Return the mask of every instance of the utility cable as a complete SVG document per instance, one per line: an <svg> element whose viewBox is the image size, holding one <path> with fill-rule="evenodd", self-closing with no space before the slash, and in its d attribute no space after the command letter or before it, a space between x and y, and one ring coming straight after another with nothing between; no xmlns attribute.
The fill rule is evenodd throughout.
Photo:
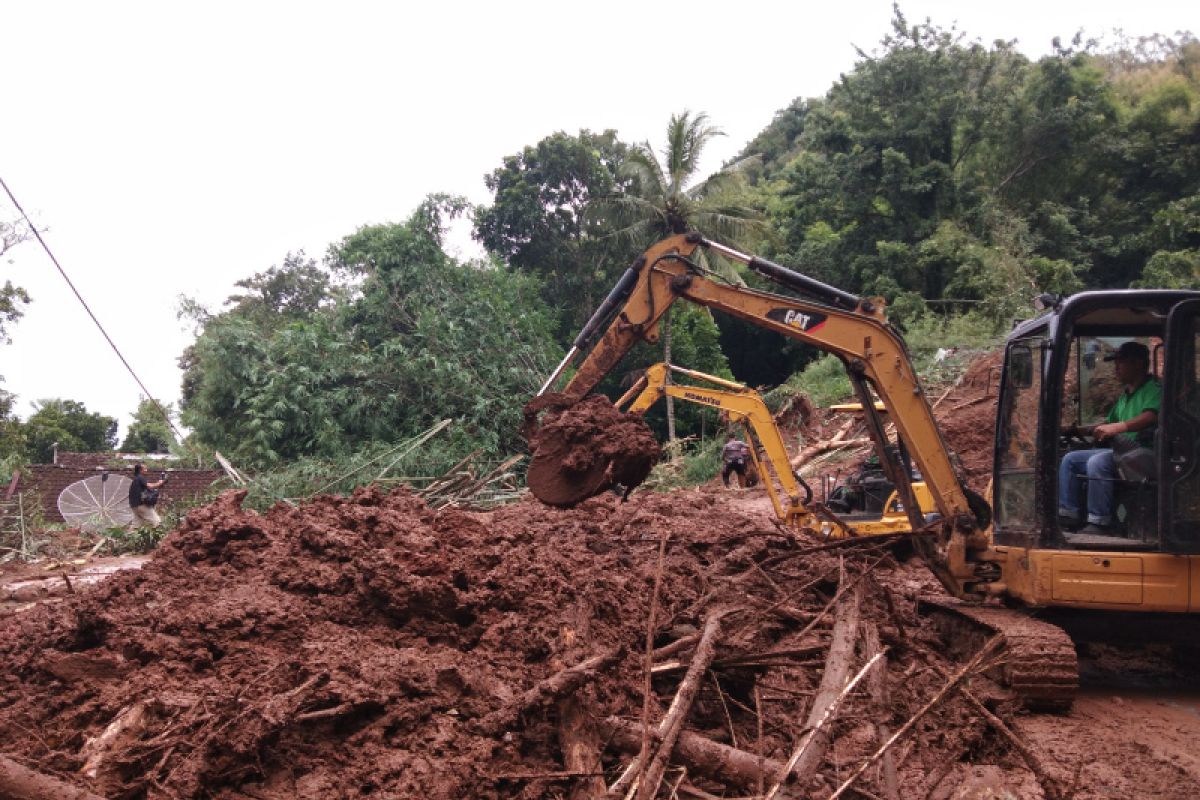
<svg viewBox="0 0 1200 800"><path fill-rule="evenodd" d="M4 180L0 176L0 185L3 189L68 285L112 349L148 399L153 403L177 438L182 443L183 436L171 420L165 409L149 391L116 345L75 286L46 242Z"/></svg>

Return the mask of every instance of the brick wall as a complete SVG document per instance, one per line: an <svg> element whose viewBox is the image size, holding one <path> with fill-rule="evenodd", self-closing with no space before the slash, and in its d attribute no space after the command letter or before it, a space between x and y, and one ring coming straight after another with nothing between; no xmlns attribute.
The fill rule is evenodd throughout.
<svg viewBox="0 0 1200 800"><path fill-rule="evenodd" d="M37 465L21 470L17 491L32 491L37 494L46 520L50 522L64 522L57 508L57 499L62 490L72 483L103 472L103 468L95 466L67 466L61 463L53 465ZM168 469L169 481L160 493L159 509L169 509L173 502L193 498L203 493L210 485L224 475L220 470ZM122 475L132 480L132 461L127 468L110 468L106 471L111 475ZM157 480L163 470L156 469L153 463L146 463L146 474L152 480ZM59 453L60 462L64 454Z"/></svg>

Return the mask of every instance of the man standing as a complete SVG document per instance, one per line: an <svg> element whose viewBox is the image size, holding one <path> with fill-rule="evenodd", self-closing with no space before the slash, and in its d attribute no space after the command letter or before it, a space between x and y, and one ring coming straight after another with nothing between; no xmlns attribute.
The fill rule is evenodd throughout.
<svg viewBox="0 0 1200 800"><path fill-rule="evenodd" d="M161 519L152 504L147 504L147 491L152 490L157 490L166 482L166 478L153 482L147 482L144 475L144 466L141 462L134 466L134 476L129 492L129 502L134 518L130 524L130 528L138 528L144 525L156 527L161 524Z"/></svg>
<svg viewBox="0 0 1200 800"><path fill-rule="evenodd" d="M748 444L730 435L723 448L722 455L724 466L721 476L725 487L730 487L730 474L736 472L738 476L739 487L744 488L746 484L747 464L750 457L750 449Z"/></svg>
<svg viewBox="0 0 1200 800"><path fill-rule="evenodd" d="M1149 349L1141 343L1130 341L1121 345L1116 352L1104 360L1115 362L1115 377L1125 388L1109 413L1105 423L1094 427L1093 435L1097 443L1110 442L1108 447L1068 452L1061 460L1059 474L1059 518L1064 525L1079 524L1081 512L1082 475L1087 477L1087 524L1079 533L1107 534L1113 522L1114 481L1119 477L1111 443L1119 435L1133 440L1139 431L1147 431L1156 425L1161 401L1161 384L1150 372Z"/></svg>

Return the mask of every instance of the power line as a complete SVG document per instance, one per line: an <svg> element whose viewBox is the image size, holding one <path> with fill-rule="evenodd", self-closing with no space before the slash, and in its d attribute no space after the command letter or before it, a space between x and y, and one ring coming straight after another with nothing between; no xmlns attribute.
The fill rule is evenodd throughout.
<svg viewBox="0 0 1200 800"><path fill-rule="evenodd" d="M0 176L0 185L20 214L29 228L103 336L144 394L155 406L177 438L182 442L183 436L173 423L165 409L149 391L116 345L75 286L46 242L4 180Z"/></svg>

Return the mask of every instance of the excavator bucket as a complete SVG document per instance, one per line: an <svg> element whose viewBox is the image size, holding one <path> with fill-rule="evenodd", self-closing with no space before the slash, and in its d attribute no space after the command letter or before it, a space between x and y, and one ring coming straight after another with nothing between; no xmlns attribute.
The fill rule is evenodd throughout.
<svg viewBox="0 0 1200 800"><path fill-rule="evenodd" d="M659 458L660 447L651 430L640 417L618 411L606 397L596 394L580 400L561 394L545 394L530 402L525 409L525 433L533 457L527 472L527 484L532 493L543 503L560 507L571 507L610 488L622 487L626 493L644 481Z"/></svg>

